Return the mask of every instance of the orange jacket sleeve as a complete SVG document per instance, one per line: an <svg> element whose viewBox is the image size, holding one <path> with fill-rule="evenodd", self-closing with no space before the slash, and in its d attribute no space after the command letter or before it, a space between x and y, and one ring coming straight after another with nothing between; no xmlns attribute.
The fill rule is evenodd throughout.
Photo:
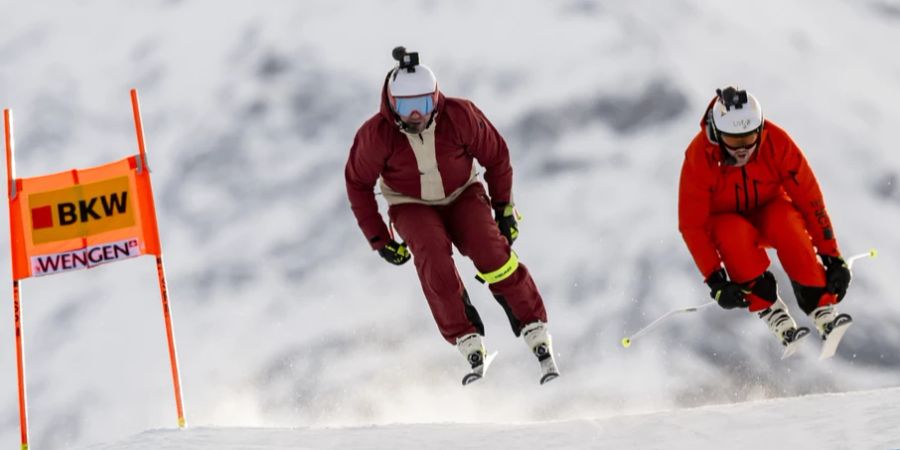
<svg viewBox="0 0 900 450"><path fill-rule="evenodd" d="M710 229L710 216L712 192L714 187L716 164L704 151L701 139L705 139L704 135L698 135L687 149L680 176L678 209L679 229L688 248L691 253L696 264L705 279L721 267L722 261L713 241Z"/></svg>
<svg viewBox="0 0 900 450"><path fill-rule="evenodd" d="M803 153L786 132L773 126L769 133L775 144L775 159L778 163L778 168L783 187L804 218L806 226L818 253L833 256L840 256L832 225L826 210L824 199L816 178Z"/></svg>

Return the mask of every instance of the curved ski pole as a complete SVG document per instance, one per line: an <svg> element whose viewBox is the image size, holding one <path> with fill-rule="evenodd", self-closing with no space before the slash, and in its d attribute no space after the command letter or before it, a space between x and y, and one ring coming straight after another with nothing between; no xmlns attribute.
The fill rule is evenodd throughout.
<svg viewBox="0 0 900 450"><path fill-rule="evenodd" d="M877 249L873 248L868 251L869 252L854 255L845 259L848 269L852 269L853 263L857 260L862 259L867 257L871 258L875 258L878 254Z"/></svg>
<svg viewBox="0 0 900 450"><path fill-rule="evenodd" d="M645 334L657 326L658 324L672 316L677 314L684 313L694 312L707 307L718 303L715 301L711 301L700 305L684 308L677 309L670 311L639 330L629 337L628 335L621 340L622 347L629 348L633 340Z"/></svg>

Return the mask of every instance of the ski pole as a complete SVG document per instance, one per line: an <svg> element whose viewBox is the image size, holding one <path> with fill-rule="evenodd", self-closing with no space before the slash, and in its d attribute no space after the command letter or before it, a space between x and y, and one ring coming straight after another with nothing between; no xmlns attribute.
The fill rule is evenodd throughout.
<svg viewBox="0 0 900 450"><path fill-rule="evenodd" d="M629 348L633 340L645 334L657 326L658 324L672 316L677 314L694 312L707 307L718 303L715 301L711 301L700 305L684 308L677 309L670 311L639 330L629 337L627 336L621 340L622 347Z"/></svg>
<svg viewBox="0 0 900 450"><path fill-rule="evenodd" d="M868 257L873 258L877 257L878 254L877 249L873 248L868 251L868 252L855 255L845 259L848 269L851 269L854 262L857 260Z"/></svg>

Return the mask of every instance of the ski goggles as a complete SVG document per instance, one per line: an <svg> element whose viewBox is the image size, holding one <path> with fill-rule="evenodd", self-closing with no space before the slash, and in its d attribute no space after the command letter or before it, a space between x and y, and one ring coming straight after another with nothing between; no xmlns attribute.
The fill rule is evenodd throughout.
<svg viewBox="0 0 900 450"><path fill-rule="evenodd" d="M397 114L402 117L408 117L414 112L418 111L421 115L426 116L432 112L434 108L434 101L432 93L413 97L394 97L394 108Z"/></svg>
<svg viewBox="0 0 900 450"><path fill-rule="evenodd" d="M759 142L760 137L760 133L756 131L756 138L751 142L743 145L737 146L732 146L727 143L722 138L721 141L722 145L727 149L734 152L745 150L749 151L755 147Z"/></svg>

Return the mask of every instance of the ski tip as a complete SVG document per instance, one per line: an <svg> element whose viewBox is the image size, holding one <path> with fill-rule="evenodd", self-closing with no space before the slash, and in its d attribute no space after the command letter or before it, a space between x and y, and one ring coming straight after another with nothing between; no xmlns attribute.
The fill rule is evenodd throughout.
<svg viewBox="0 0 900 450"><path fill-rule="evenodd" d="M484 372L486 372L494 360L497 356L499 352L500 351L494 351L486 356L484 363Z"/></svg>
<svg viewBox="0 0 900 450"><path fill-rule="evenodd" d="M626 337L621 340L621 345L626 349L630 347L632 342L630 338Z"/></svg>
<svg viewBox="0 0 900 450"><path fill-rule="evenodd" d="M559 377L558 373L551 372L543 375L540 381L540 384L543 385Z"/></svg>

